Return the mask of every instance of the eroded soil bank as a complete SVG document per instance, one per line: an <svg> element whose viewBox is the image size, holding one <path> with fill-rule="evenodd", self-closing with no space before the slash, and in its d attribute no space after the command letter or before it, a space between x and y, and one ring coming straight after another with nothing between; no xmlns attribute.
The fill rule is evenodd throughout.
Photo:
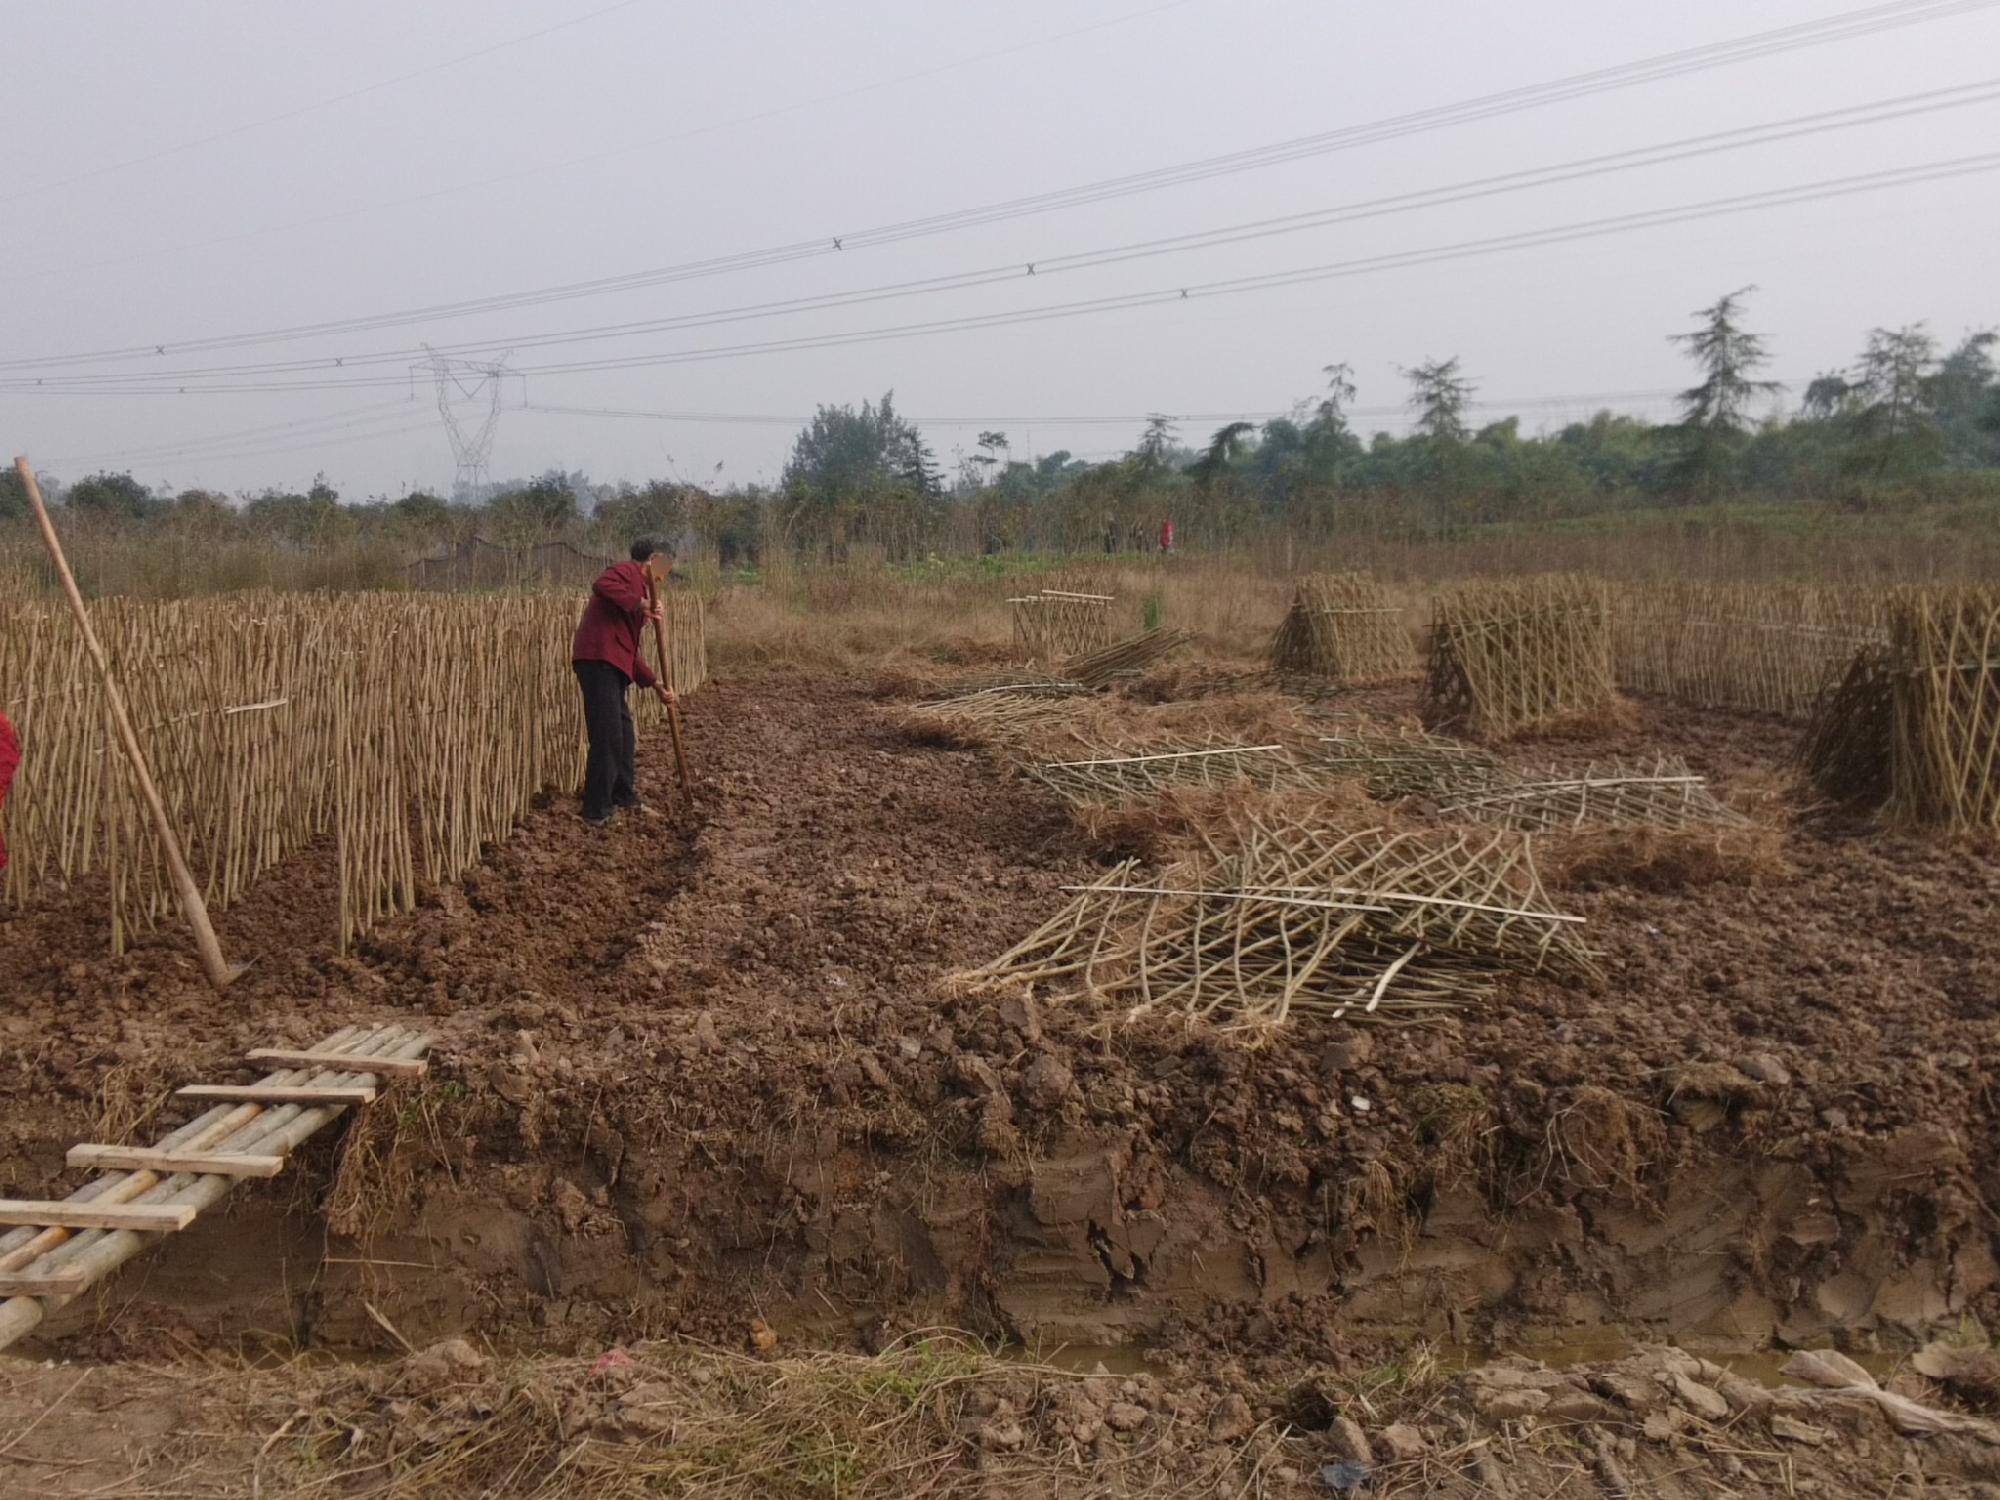
<svg viewBox="0 0 2000 1500"><path fill-rule="evenodd" d="M245 1047L312 1040L349 1020L425 1017L439 1038L434 1072L278 1184L257 1187L48 1324L29 1353L132 1358L196 1347L385 1352L462 1332L490 1350L586 1351L678 1334L737 1348L758 1317L794 1347L877 1348L913 1328L947 1325L1029 1344L1138 1342L1169 1353L1355 1362L1424 1338L1506 1349L1612 1324L1691 1345L1912 1347L1937 1333L1994 1326L2000 1168L1989 1060L2000 1055L2000 876L1987 850L1807 821L1788 824L1776 863L1703 870L1641 860L1581 862L1553 887L1605 955L1602 987L1509 981L1494 1002L1416 1030L1296 1027L1258 1051L1164 1023L1125 1028L1077 1006L947 994L938 978L1004 950L1113 857L1055 803L979 755L910 743L888 724L865 683L772 674L717 683L688 713L700 784L693 818L630 821L602 837L551 805L469 881L338 961L327 956L328 868L308 859L224 917L225 945L258 965L218 1006L172 933L109 960L88 897L0 922L4 1191L55 1196L71 1141L146 1134L168 1088L226 1078ZM1790 739L1781 725L1645 706L1607 739L1513 747L1522 764L1671 751L1765 808ZM1359 700L1378 715L1413 707L1401 689ZM648 752L643 777L664 804L664 757Z"/></svg>

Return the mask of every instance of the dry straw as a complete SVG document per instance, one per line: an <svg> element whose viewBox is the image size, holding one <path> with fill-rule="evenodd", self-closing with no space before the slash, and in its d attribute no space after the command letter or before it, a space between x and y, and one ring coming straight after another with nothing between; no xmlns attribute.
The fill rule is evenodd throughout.
<svg viewBox="0 0 2000 1500"><path fill-rule="evenodd" d="M1436 606L1424 710L1427 725L1484 738L1500 738L1569 718L1605 711L1613 702L1609 592L1604 582L1565 574L1463 585L1440 596Z"/></svg>
<svg viewBox="0 0 2000 1500"><path fill-rule="evenodd" d="M1377 827L1344 834L1315 821L1247 811L1154 876L1127 861L1094 885L1076 888L1070 905L994 962L952 980L967 989L1030 987L1123 1007L1128 1021L1153 1012L1234 1030L1262 1031L1301 1017L1417 1021L1484 995L1502 971L1588 976L1598 972L1577 931L1581 919L1551 910L1525 838L1503 831L1472 835L1391 833Z"/></svg>
<svg viewBox="0 0 2000 1500"><path fill-rule="evenodd" d="M1753 711L1802 718L1810 715L1843 677L1858 648L1887 643L1886 591L1812 586L1680 581L1627 587L1619 596L1616 623L1617 679L1622 686L1701 706Z"/></svg>
<svg viewBox="0 0 2000 1500"><path fill-rule="evenodd" d="M450 597L262 593L169 604L110 598L92 606L166 804L209 905L226 908L275 865L330 837L338 864L338 930L341 947L385 917L411 908L421 888L458 879L478 861L482 845L505 840L541 790L576 786L582 767L581 713L569 661L575 602L558 596ZM105 728L101 694L67 614L24 605L0 615L0 678L25 751L18 782L5 807L10 854L3 893L16 906L93 877L106 883L114 952L175 908L164 864ZM675 686L691 692L706 675L706 655L699 600L682 590L671 594Z"/></svg>
<svg viewBox="0 0 2000 1500"><path fill-rule="evenodd" d="M1365 573L1311 574L1299 579L1292 604L1272 644L1271 659L1274 670L1301 673L1349 684L1383 681L1410 674L1415 666L1411 642L1402 622L1402 610L1391 603L1385 587Z"/></svg>

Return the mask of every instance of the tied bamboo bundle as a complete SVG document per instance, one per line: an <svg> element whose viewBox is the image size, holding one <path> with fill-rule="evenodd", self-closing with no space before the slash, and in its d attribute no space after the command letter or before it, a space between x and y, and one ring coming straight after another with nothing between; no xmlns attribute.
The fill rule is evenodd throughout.
<svg viewBox="0 0 2000 1500"><path fill-rule="evenodd" d="M1630 587L1621 593L1616 622L1617 679L1622 686L1700 705L1806 718L1839 682L1860 647L1887 644L1887 591L1813 586L1677 581Z"/></svg>
<svg viewBox="0 0 2000 1500"><path fill-rule="evenodd" d="M1074 656L1062 663L1061 672L1065 679L1089 688L1103 688L1120 679L1137 675L1187 644L1193 638L1186 629L1161 627L1093 651Z"/></svg>
<svg viewBox="0 0 2000 1500"><path fill-rule="evenodd" d="M1533 832L1599 827L1685 832L1750 827L1748 819L1716 798L1702 776L1692 773L1683 759L1662 756L1650 767L1628 767L1616 762L1601 768L1592 763L1579 775L1550 775L1535 780L1512 777L1449 796L1439 804L1441 814Z"/></svg>
<svg viewBox="0 0 2000 1500"><path fill-rule="evenodd" d="M1030 662L1058 662L1102 649L1112 642L1111 607L1115 600L1113 595L1079 589L1042 588L1033 594L1009 598L1015 646Z"/></svg>
<svg viewBox="0 0 2000 1500"><path fill-rule="evenodd" d="M1486 995L1499 975L1510 972L1589 978L1599 971L1576 931L1581 919L1551 910L1525 838L1505 833L1453 838L1364 830L1343 835L1293 819L1245 814L1151 879L1129 861L1096 885L1077 888L1067 908L990 964L952 977L953 986L971 991L1031 988L1123 1008L1127 1022L1152 1013L1259 1034L1299 1018L1418 1022Z"/></svg>
<svg viewBox="0 0 2000 1500"><path fill-rule="evenodd" d="M1369 795L1382 801L1406 796L1472 792L1498 785L1509 778L1498 757L1486 750L1445 736L1404 728L1390 734L1361 728L1321 737L1319 761L1337 774L1362 777Z"/></svg>
<svg viewBox="0 0 2000 1500"><path fill-rule="evenodd" d="M1968 829L2000 827L2000 589L1915 592L1902 598L1893 618L1893 654L1898 665L1893 698L1890 813L1899 820Z"/></svg>
<svg viewBox="0 0 2000 1500"><path fill-rule="evenodd" d="M1962 829L2000 828L2000 590L1984 588L1900 591L1889 604L1889 644L1862 648L1809 727L1798 756L1808 777L1826 796L1850 805L1883 808L1897 822Z"/></svg>
<svg viewBox="0 0 2000 1500"><path fill-rule="evenodd" d="M1057 725L1071 717L1086 691L1072 684L1055 683L1046 685L1012 684L968 692L953 698L919 704L893 711L893 722L907 736L921 743L976 748L1017 739Z"/></svg>
<svg viewBox="0 0 2000 1500"><path fill-rule="evenodd" d="M1383 585L1365 573L1311 574L1299 579L1294 598L1270 650L1273 669L1326 678L1345 685L1379 682L1409 674L1414 668L1412 644L1402 622L1402 611L1391 603Z"/></svg>
<svg viewBox="0 0 2000 1500"><path fill-rule="evenodd" d="M1437 601L1424 706L1426 725L1485 738L1502 738L1566 718L1602 711L1613 703L1609 593L1604 582L1566 574L1527 579L1466 584L1444 594Z"/></svg>
<svg viewBox="0 0 2000 1500"><path fill-rule="evenodd" d="M1331 783L1334 775L1284 743L1241 745L1204 743L1164 745L1139 754L1108 751L1082 759L1054 762L1030 762L1022 765L1022 773L1076 806L1121 802L1147 797L1172 788L1244 786L1270 791L1315 789Z"/></svg>
<svg viewBox="0 0 2000 1500"><path fill-rule="evenodd" d="M468 598L402 595L312 596L263 592L168 604L113 598L94 607L165 806L208 905L226 909L272 868L322 839L331 841L339 871L338 932L342 948L381 919L412 907L422 886L456 881L479 860L483 846L504 840L544 788L574 789L584 764L581 714L568 657L576 604L563 596ZM163 859L109 740L100 688L81 667L81 643L69 617L40 605L0 609L0 684L27 753L5 811L10 852L3 893L17 907L90 878L105 881L114 952L175 908ZM683 694L698 686L707 666L698 600L678 593L674 686Z"/></svg>

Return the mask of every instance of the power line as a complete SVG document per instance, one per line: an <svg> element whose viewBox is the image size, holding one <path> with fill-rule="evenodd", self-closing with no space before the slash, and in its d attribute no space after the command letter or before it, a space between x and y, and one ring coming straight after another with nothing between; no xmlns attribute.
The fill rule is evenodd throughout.
<svg viewBox="0 0 2000 1500"><path fill-rule="evenodd" d="M564 170L779 117L822 104L837 102L1054 44L1192 4L1196 0L1164 0L1160 3L1068 30L961 57L902 74L798 100L750 114L628 144L621 147L558 160L408 196L256 230L168 248L186 252L362 217L515 181L550 171ZM482 53L467 56L286 114L241 126L174 150L185 149L345 99L450 66ZM49 270L1 278L0 282L32 279L153 259L162 252L158 250L90 262L70 263ZM109 171L153 159L139 158L99 170ZM59 181L31 191L40 191L66 185ZM1964 3L2000 3L1996 0L1960 0ZM580 24L598 12L563 25ZM512 46L531 37L499 45Z"/></svg>
<svg viewBox="0 0 2000 1500"><path fill-rule="evenodd" d="M1639 211L1551 227L1287 270L1008 311L896 325L888 327L615 358L520 366L519 374L551 374L652 367L761 354L846 346L919 335L999 327L1306 283L1455 260L1508 250L1567 242L1669 224L1816 201L1983 172L2000 165L2000 151L1854 175L1661 209ZM169 379L193 376L195 384L162 386L131 375L44 377L32 384L0 382L0 389L48 389L67 394L206 393L243 390L281 391L378 387L402 383L402 377L357 376L352 378L225 384L218 377L241 372L225 369L212 372L184 372Z"/></svg>
<svg viewBox="0 0 2000 1500"><path fill-rule="evenodd" d="M152 342L81 353L0 361L0 368L37 368L236 347L400 326L619 292L812 258L1086 204L1379 142L1808 46L1849 39L1992 7L2000 0L1896 0L1890 3L1719 43L1713 43L1385 119L1071 188L781 245L590 280L433 305L237 334Z"/></svg>
<svg viewBox="0 0 2000 1500"><path fill-rule="evenodd" d="M618 0L593 11L417 69L202 136L17 191L15 197L30 197L139 166L147 165L274 124L285 122L471 62L590 22L639 4L642 0Z"/></svg>

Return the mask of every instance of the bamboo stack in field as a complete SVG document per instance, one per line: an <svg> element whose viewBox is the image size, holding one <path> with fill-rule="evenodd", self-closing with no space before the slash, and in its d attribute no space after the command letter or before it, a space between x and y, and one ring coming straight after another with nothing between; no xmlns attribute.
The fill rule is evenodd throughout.
<svg viewBox="0 0 2000 1500"><path fill-rule="evenodd" d="M1609 588L1600 580L1569 575L1550 575L1523 579L1469 583L1442 594L1436 604L1423 712L1427 726L1485 738L1500 738L1567 718L1605 710L1614 702Z"/></svg>
<svg viewBox="0 0 2000 1500"><path fill-rule="evenodd" d="M1297 1020L1419 1021L1489 994L1502 971L1583 978L1599 972L1577 931L1583 919L1553 910L1534 867L1530 840L1515 834L1392 833L1372 828L1343 833L1312 820L1243 814L1199 835L1197 845L1153 875L1129 861L1092 884L1070 888L1075 900L1008 952L947 982L969 992L1024 990L1124 1007L1127 1021L1152 1013L1258 1034Z"/></svg>
<svg viewBox="0 0 2000 1500"><path fill-rule="evenodd" d="M1889 643L1863 647L1809 729L1800 754L1806 773L1823 793L1848 804L1883 807L1896 822L1964 829L2000 828L2000 591L1989 587L1902 591L1889 603Z"/></svg>
<svg viewBox="0 0 2000 1500"><path fill-rule="evenodd" d="M1859 648L1887 642L1887 593L1871 589L1708 582L1672 582L1633 587L1619 597L1616 636L1617 681L1623 686L1706 707L1728 708L1802 718L1809 716L1843 676Z"/></svg>
<svg viewBox="0 0 2000 1500"><path fill-rule="evenodd" d="M505 839L544 788L573 789L582 777L582 712L568 658L578 605L564 596L309 595L257 593L170 604L111 599L92 606L169 814L210 907L226 908L275 865L327 840L338 864L338 934L342 948L383 918L411 909L422 889L461 878L489 845ZM16 907L87 880L104 882L114 951L177 909L159 849L106 728L102 691L67 612L18 605L0 613L0 701L20 731L24 761L4 809L10 856L0 893ZM706 677L706 650L699 600L682 590L671 595L674 686L688 694Z"/></svg>
<svg viewBox="0 0 2000 1500"><path fill-rule="evenodd" d="M1272 645L1271 656L1273 668L1324 677L1340 683L1358 684L1388 680L1414 670L1413 646L1403 625L1401 609L1391 603L1384 585L1365 573L1310 574L1298 580L1292 604Z"/></svg>
<svg viewBox="0 0 2000 1500"><path fill-rule="evenodd" d="M1034 594L1009 598L1015 646L1030 662L1058 662L1097 651L1111 644L1113 625L1111 614L1114 596L1101 593L1043 588Z"/></svg>

